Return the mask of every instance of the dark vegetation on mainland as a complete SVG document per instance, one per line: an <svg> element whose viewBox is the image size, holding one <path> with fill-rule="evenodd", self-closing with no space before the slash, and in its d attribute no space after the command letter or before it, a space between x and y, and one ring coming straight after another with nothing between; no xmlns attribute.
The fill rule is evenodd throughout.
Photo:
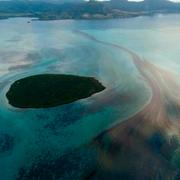
<svg viewBox="0 0 180 180"><path fill-rule="evenodd" d="M134 2L126 0L114 0L101 2L93 0L88 1L80 0L75 0L45 1L40 1L36 0L32 1L22 0L15 1L0 1L0 19L12 17L35 17L41 20L45 20L68 19L100 19L121 18L134 17L142 15L152 15L158 13L180 13L180 3L174 3L170 1L166 0L145 0L141 2Z"/></svg>

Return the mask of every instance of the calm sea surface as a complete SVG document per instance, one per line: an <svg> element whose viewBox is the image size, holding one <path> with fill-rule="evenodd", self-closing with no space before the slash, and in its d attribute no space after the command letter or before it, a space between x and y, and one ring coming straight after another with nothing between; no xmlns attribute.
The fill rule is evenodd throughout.
<svg viewBox="0 0 180 180"><path fill-rule="evenodd" d="M135 63L132 59L132 54L137 55L139 59L166 71L172 73L178 87L180 84L179 78L180 72L180 15L159 15L151 17L140 17L128 19L102 20L85 21L81 20L39 21L33 20L28 24L29 18L14 18L0 21L0 180L33 179L46 180L61 179L70 180L93 179L98 174L97 179L105 179L100 173L110 171L113 178L120 177L127 177L127 175L117 175L117 171L123 171L104 165L112 163L99 160L102 156L98 146L94 142L100 134L122 123L142 110L150 101L152 97L152 90ZM16 80L31 75L40 74L47 73L70 74L86 76L92 76L99 80L106 88L106 90L91 97L70 104L48 109L16 109L9 105L5 96L10 85ZM180 161L180 153L179 146L176 146L168 162L174 169L174 177L179 173ZM173 112L170 106L170 114L177 123L180 120L179 103ZM174 129L167 133L168 137L174 136ZM152 73L150 77L154 80L158 79ZM180 97L176 94L177 102ZM101 144L101 139L97 141ZM161 93L163 88L160 88Z"/></svg>

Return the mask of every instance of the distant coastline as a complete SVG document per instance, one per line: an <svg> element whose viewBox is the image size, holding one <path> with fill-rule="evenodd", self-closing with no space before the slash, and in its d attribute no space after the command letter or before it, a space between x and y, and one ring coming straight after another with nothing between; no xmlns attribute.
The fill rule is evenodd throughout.
<svg viewBox="0 0 180 180"><path fill-rule="evenodd" d="M96 20L114 19L129 18L141 16L146 15L152 15L152 12L151 14L146 12L131 12L119 11L117 15L117 12L113 14L114 13L105 14L107 15L96 13L97 14L93 14L85 13L80 16L81 17L69 16L60 14L46 13L44 15L44 13L37 15L32 13L32 14L27 13L21 14L23 13L13 13L11 14L7 13L1 14L0 12L0 20L5 19L11 18L22 17L37 18L39 20L67 20L71 19L80 20L93 20L98 19ZM162 12L157 12L160 13Z"/></svg>
<svg viewBox="0 0 180 180"><path fill-rule="evenodd" d="M79 18L75 18L71 17L72 18L60 17L50 16L50 17L46 15L36 16L32 14L33 15L25 14L20 14L22 15L17 14L5 15L1 16L0 14L0 20L3 20L11 18L32 18L32 20L46 21L57 20L104 20L115 19L119 19L132 18L142 16L152 16L160 14L164 15L169 14L180 14L180 13L165 12L157 11L159 12L147 13L149 12L133 13L116 16L115 17L111 15L105 16L100 14L90 15L87 14ZM29 24L32 21L28 21Z"/></svg>
<svg viewBox="0 0 180 180"><path fill-rule="evenodd" d="M145 0L142 2L130 2L126 0L112 0L108 2L99 2L92 0L88 2L83 1L75 3L62 3L64 4L47 2L33 1L29 2L21 1L0 1L0 19L5 19L13 17L26 17L37 18L40 20L52 20L79 19L92 20L96 19L98 20L105 19L128 18L142 16L149 16L161 13L161 14L180 13L180 3L175 3L165 0Z"/></svg>

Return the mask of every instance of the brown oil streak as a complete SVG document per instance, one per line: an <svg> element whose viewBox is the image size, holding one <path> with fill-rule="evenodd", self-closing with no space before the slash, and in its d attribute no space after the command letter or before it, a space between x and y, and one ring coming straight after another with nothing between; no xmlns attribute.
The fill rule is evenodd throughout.
<svg viewBox="0 0 180 180"><path fill-rule="evenodd" d="M98 43L120 49L128 53L132 57L132 61L151 90L152 94L150 101L140 112L138 112L132 117L116 125L104 132L95 139L95 144L97 145L99 152L99 156L100 172L108 172L119 173L120 177L122 173L133 174L133 179L141 180L148 179L153 179L173 180L178 172L180 171L172 165L171 160L173 153L179 146L177 143L171 141L173 136L179 137L180 133L180 127L179 123L180 117L180 98L179 94L180 90L180 86L175 79L179 76L178 75L157 66L144 59L140 58L137 54L121 46L112 43L101 41L83 32L77 31L75 32ZM173 106L177 113L174 119L168 112L167 107L168 105Z"/></svg>

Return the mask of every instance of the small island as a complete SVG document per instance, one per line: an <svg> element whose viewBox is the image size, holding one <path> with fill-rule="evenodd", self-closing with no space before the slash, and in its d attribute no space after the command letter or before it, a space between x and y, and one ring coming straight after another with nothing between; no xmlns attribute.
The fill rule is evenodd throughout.
<svg viewBox="0 0 180 180"><path fill-rule="evenodd" d="M43 108L54 107L60 105L71 103L80 99L86 98L94 94L104 90L105 88L99 81L92 77L86 77L71 75L44 74L39 74L41 75L36 75L23 78L14 82L7 93L6 96L10 104L15 107L22 108Z"/></svg>

